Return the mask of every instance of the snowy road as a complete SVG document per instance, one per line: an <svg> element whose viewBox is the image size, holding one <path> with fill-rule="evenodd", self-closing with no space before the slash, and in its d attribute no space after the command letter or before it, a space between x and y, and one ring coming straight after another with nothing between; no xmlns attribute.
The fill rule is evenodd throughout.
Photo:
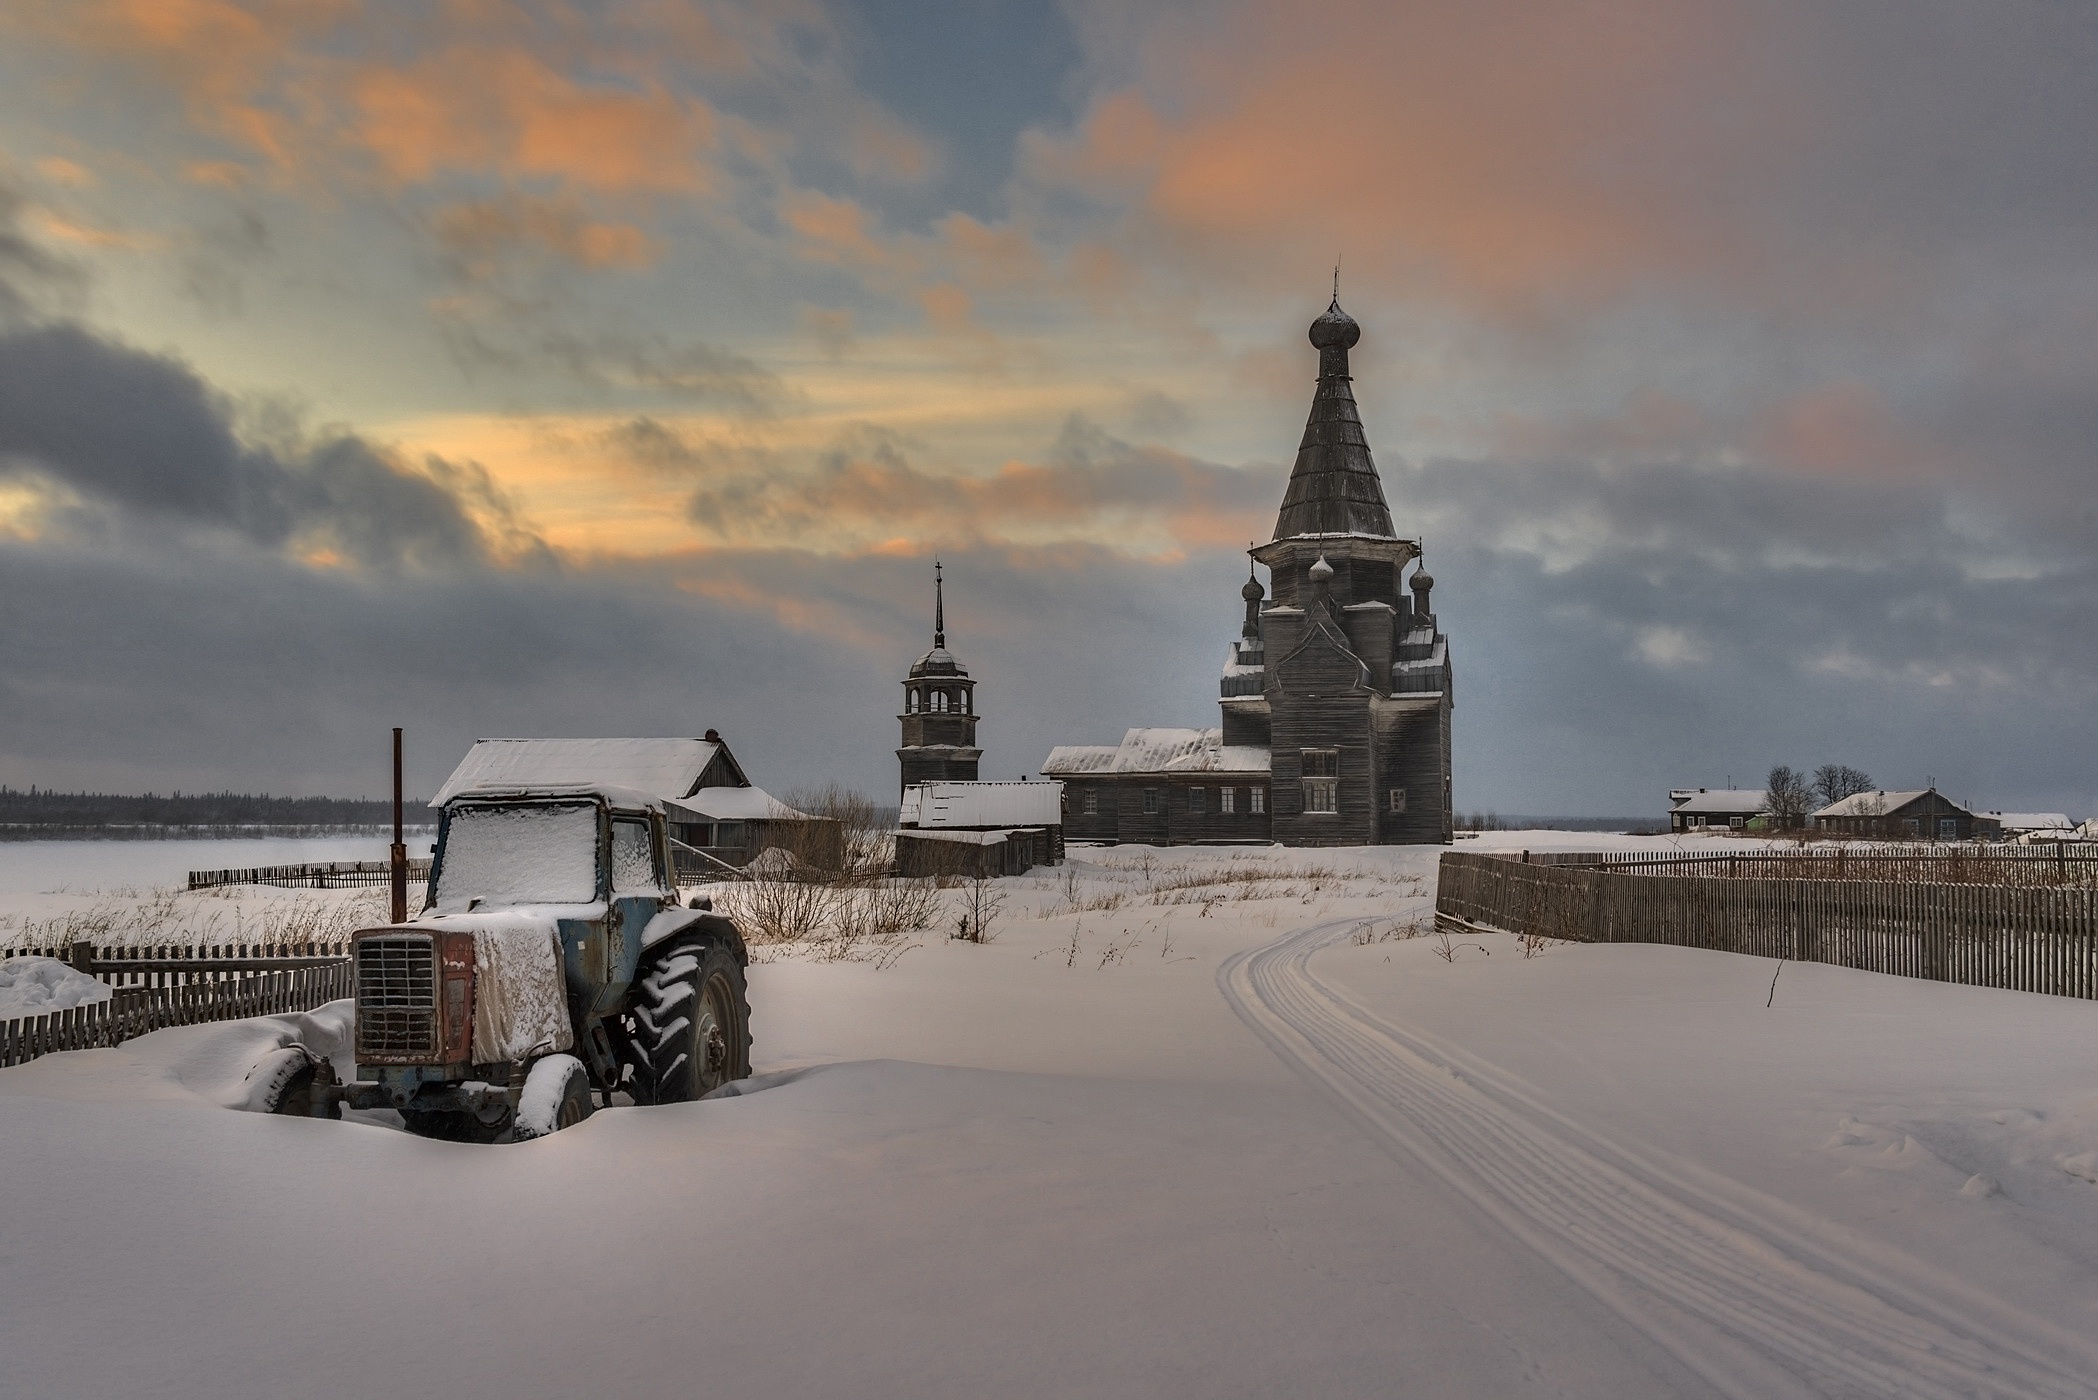
<svg viewBox="0 0 2098 1400"><path fill-rule="evenodd" d="M1323 1400L1688 1400L1716 1395L2097 1396L2098 1276L2098 1004L1793 965L1768 1007L1769 961L1659 946L1562 945L1529 959L1506 938L1447 962L1408 929L1427 911L1435 851L1092 850L1056 874L1006 881L1006 922L986 945L928 935L883 961L772 954L751 967L758 1078L737 1098L603 1113L546 1141L496 1149L423 1141L375 1121L317 1122L237 1112L248 1068L285 1038L340 1040L345 1011L173 1029L0 1071L0 1397L328 1400L338 1396L728 1393L799 1400L1319 1398ZM48 892L0 903L0 919L50 918L105 898ZM299 891L212 896L207 911L251 920Z"/></svg>
<svg viewBox="0 0 2098 1400"><path fill-rule="evenodd" d="M1279 1056L1335 1098L1388 1149L1420 1163L1723 1393L1742 1397L1847 1395L2089 1397L2098 1371L2098 1348L1965 1288L1950 1276L1687 1165L1665 1166L1606 1140L1531 1098L1494 1069L1423 1034L1389 1024L1318 977L1313 955L1350 938L1361 919L1319 921L1225 960L1217 982L1234 1010Z"/></svg>

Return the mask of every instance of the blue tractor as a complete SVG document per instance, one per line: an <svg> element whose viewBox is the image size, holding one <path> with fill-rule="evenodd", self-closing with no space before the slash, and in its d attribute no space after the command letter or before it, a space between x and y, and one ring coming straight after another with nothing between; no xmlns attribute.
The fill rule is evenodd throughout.
<svg viewBox="0 0 2098 1400"><path fill-rule="evenodd" d="M434 1138L485 1143L539 1137L573 1124L623 1091L640 1105L694 1100L750 1073L746 946L736 927L702 896L683 907L677 895L663 809L647 794L613 787L576 785L473 792L444 804L425 908L405 922L360 930L352 937L355 978L355 1076L341 1083L327 1059L293 1058L285 1068L276 1111L337 1117L342 1107L396 1109L409 1131Z"/></svg>

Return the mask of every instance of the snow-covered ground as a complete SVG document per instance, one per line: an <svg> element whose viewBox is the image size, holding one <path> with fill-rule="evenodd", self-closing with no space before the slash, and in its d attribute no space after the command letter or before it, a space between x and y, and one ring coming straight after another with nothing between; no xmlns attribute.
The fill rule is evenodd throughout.
<svg viewBox="0 0 2098 1400"><path fill-rule="evenodd" d="M877 960L769 954L750 974L758 1075L738 1097L662 1109L615 1109L545 1141L498 1149L423 1142L373 1119L335 1124L233 1112L247 1067L286 1037L340 1038L342 1013L164 1031L112 1050L50 1056L0 1076L0 1393L45 1396L625 1395L934 1396L2098 1395L2098 1099L2098 1005L1817 968L1769 961L1665 947L1550 947L1529 958L1514 940L1425 937L1436 851L1076 850L1073 868L1013 881L997 938L981 946L926 936ZM1457 849L1667 844L1587 834L1492 833Z"/></svg>

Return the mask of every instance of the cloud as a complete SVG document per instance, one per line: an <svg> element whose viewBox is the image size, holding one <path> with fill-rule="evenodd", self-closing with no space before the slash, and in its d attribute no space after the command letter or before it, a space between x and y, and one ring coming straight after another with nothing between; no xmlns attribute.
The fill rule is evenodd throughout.
<svg viewBox="0 0 2098 1400"><path fill-rule="evenodd" d="M699 479L688 506L689 519L709 538L742 548L777 539L795 539L805 548L851 555L906 540L918 545L1027 545L1085 541L1134 557L1169 557L1246 540L1265 525L1281 486L1274 471L1223 467L1156 447L1140 447L1116 439L1081 417L1072 417L1040 462L1013 461L981 475L929 471L912 463L907 443L894 432L872 427L854 428L808 463L797 463L778 452L715 442L690 443L653 420L634 420L607 437L608 444L658 466L674 466Z"/></svg>
<svg viewBox="0 0 2098 1400"><path fill-rule="evenodd" d="M516 256L534 254L557 257L583 268L644 269L653 263L659 251L655 241L635 225L594 221L575 197L542 198L513 194L498 198L470 201L447 206L438 211L433 222L438 241L457 258L461 272L470 279L483 280Z"/></svg>
<svg viewBox="0 0 2098 1400"><path fill-rule="evenodd" d="M266 548L336 556L370 567L456 567L490 562L489 541L455 492L353 434L334 434L288 452L242 440L227 402L175 360L116 345L75 324L58 323L0 333L0 480L46 483L83 505L121 518L233 533Z"/></svg>

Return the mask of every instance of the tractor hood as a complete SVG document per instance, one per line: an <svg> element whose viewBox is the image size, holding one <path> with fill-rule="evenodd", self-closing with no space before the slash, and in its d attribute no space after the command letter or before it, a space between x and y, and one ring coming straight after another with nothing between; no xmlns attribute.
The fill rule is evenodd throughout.
<svg viewBox="0 0 2098 1400"><path fill-rule="evenodd" d="M475 954L473 1061L482 1064L525 1060L537 1053L572 1049L573 1037L567 1004L559 926L562 921L599 921L606 916L606 906L601 902L587 905L527 905L421 917L411 925L418 930L472 934Z"/></svg>

